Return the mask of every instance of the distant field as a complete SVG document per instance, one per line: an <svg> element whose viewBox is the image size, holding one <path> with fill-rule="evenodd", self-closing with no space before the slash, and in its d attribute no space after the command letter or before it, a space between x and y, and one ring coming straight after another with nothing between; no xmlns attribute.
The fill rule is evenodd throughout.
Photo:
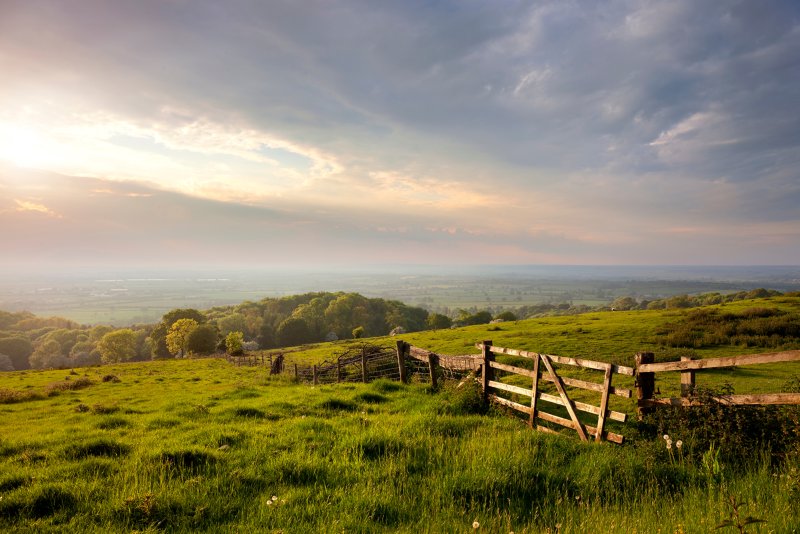
<svg viewBox="0 0 800 534"><path fill-rule="evenodd" d="M136 323L154 323L170 309L189 307L199 309L314 291L356 291L366 296L398 300L411 305L423 306L432 311L452 313L459 309L499 309L546 303L567 303L594 306L606 305L619 296L633 296L640 300L666 297L680 294L716 291L729 292L762 286L785 290L799 287L797 281L770 278L747 272L756 282L715 281L711 278L691 279L705 273L687 273L687 279L641 278L649 274L675 277L682 271L621 269L615 276L615 269L552 268L544 271L498 274L432 274L428 272L408 275L384 273L263 273L253 272L175 273L77 274L58 276L18 276L0 278L0 309L11 311L27 310L42 316L61 316L85 324L105 323L120 326ZM619 278L627 274L631 279Z"/></svg>

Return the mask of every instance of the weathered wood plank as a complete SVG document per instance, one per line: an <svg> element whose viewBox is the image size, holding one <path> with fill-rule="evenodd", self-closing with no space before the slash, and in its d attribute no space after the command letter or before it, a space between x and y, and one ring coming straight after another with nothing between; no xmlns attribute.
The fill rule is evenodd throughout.
<svg viewBox="0 0 800 534"><path fill-rule="evenodd" d="M572 401L576 409L586 413L596 415L600 415L600 408L595 406L577 401ZM564 406L563 401L560 397L548 394L540 391L537 396L540 400L554 404ZM607 410L606 418L620 422L625 422L627 419L627 414L611 410Z"/></svg>
<svg viewBox="0 0 800 534"><path fill-rule="evenodd" d="M573 423L571 420L563 418L544 412L537 412L537 416L543 420L569 428L574 428ZM609 431L605 431L603 437L607 440L618 444L622 444L624 440L624 436ZM586 431L592 435L596 435L597 429L589 425L585 425Z"/></svg>
<svg viewBox="0 0 800 534"><path fill-rule="evenodd" d="M574 424L574 428L578 433L582 441L586 442L588 439L585 431L566 392L560 379L555 372L548 356L546 355L540 355L542 360L551 376L557 389Z"/></svg>
<svg viewBox="0 0 800 534"><path fill-rule="evenodd" d="M583 368L605 371L606 367L609 364L605 362L599 362L585 359L565 357L553 355L546 355L553 361L559 364L563 364L575 366ZM490 350L495 353L499 353L528 358L535 358L539 355L538 353L516 349L491 346ZM634 376L634 368L615 364L611 364L613 372L630 376ZM484 344L478 343L475 348L481 349Z"/></svg>
<svg viewBox="0 0 800 534"><path fill-rule="evenodd" d="M533 377L535 372L524 368L523 368L500 363L498 362L491 362L490 367L498 369L503 370L524 376Z"/></svg>
<svg viewBox="0 0 800 534"><path fill-rule="evenodd" d="M531 409L529 420L530 427L533 428L536 424L536 414L538 395L539 370L540 358L537 357L534 361L534 367L532 379L532 393L530 409Z"/></svg>
<svg viewBox="0 0 800 534"><path fill-rule="evenodd" d="M637 367L639 372L685 371L690 370L708 369L747 365L796 361L800 361L800 350L770 353L717 358L683 361L643 364Z"/></svg>
<svg viewBox="0 0 800 534"><path fill-rule="evenodd" d="M595 441L600 442L603 437L603 433L605 429L605 422L607 411L609 395L609 391L611 386L611 380L613 375L611 366L609 365L605 372L603 388L605 389L601 395L600 413L598 415L597 432L595 434Z"/></svg>
<svg viewBox="0 0 800 534"><path fill-rule="evenodd" d="M800 404L800 393L774 393L770 394L753 394L729 395L716 398L716 401L721 404L734 405L796 405ZM639 402L640 406L648 407L663 406L698 406L703 405L696 398L675 398L646 399Z"/></svg>
<svg viewBox="0 0 800 534"><path fill-rule="evenodd" d="M487 382L489 387L501 390L519 394L527 396L531 398L533 394L532 390L512 385L501 382L491 380Z"/></svg>
<svg viewBox="0 0 800 534"><path fill-rule="evenodd" d="M564 384L582 389L603 393L603 384L594 383L567 377L560 377ZM632 391L624 388L618 388L611 386L610 393L614 395L626 398L630 398L632 395ZM550 382L554 382L551 378L543 374L540 379Z"/></svg>
<svg viewBox="0 0 800 534"><path fill-rule="evenodd" d="M531 409L527 406L509 400L498 396L493 394L489 395L490 400L524 413L530 414Z"/></svg>

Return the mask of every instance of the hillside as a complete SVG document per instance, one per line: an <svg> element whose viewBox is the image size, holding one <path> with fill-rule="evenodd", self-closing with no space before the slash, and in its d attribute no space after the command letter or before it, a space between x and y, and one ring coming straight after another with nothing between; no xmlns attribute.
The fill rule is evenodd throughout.
<svg viewBox="0 0 800 534"><path fill-rule="evenodd" d="M101 366L74 371L20 371L0 375L0 528L18 531L97 532L148 531L416 532L469 531L475 521L487 532L584 532L601 523L606 532L702 532L730 517L729 496L742 501L742 511L770 521L764 531L787 532L800 525L800 516L793 503L798 490L796 445L771 444L778 457L745 455L724 419L710 419L722 432L713 443L694 436L684 422L625 423L626 446L586 446L573 439L534 432L500 411L484 410L474 387L449 385L436 392L424 384L401 385L384 381L316 387L295 383L288 377L270 377L262 367L235 367L220 359L175 359ZM697 309L598 312L568 317L548 317L402 335L405 341L446 354L474 353L474 342L490 338L499 345L629 364L632 353L652 349L661 361L687 354L703 357L799 347L795 326L800 315L800 297L775 296ZM738 388L774 391L798 374L793 364L775 364L756 371L711 372L709 385L732 382ZM709 322L727 325L728 338L695 336L694 348L672 347L675 336ZM335 342L285 354L305 362L329 359L351 342ZM796 411L772 411L766 420L796 433ZM666 424L669 432L687 443L677 456L655 437ZM631 400L618 399L612 408L632 412ZM717 450L719 466L710 471L707 456ZM757 329L784 329L780 340ZM367 339L370 343L393 344L397 337Z"/></svg>

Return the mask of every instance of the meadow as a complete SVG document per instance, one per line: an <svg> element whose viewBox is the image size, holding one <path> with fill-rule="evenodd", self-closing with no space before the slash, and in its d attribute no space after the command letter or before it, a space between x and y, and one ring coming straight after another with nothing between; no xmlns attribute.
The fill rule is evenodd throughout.
<svg viewBox="0 0 800 534"><path fill-rule="evenodd" d="M649 533L710 532L727 519L734 530L749 517L766 520L745 526L746 532L795 532L800 530L800 462L796 449L771 450L765 442L752 442L749 449L724 447L737 437L722 430L716 443L693 438L674 419L625 424L626 445L582 444L577 439L534 432L501 410L480 405L478 386L471 380L434 390L424 383L401 384L387 381L314 387L267 374L266 368L233 366L221 359L180 359L53 371L25 371L0 374L0 529L18 532L526 532L592 532ZM661 341L691 312L684 310L592 313L573 317L554 317L405 335L406 342L448 354L475 353L474 342L491 338L496 345L630 364L634 352L651 349L661 361L689 352L700 357L767 351L762 347L716 346L688 349L665 346ZM709 385L731 382L736 389L775 391L798 374L796 366L776 364L765 370L738 369L709 375ZM779 297L725 305L724 310L736 312L767 306L798 314L798 297ZM331 357L343 342L289 354L312 362ZM658 435L663 429L687 445L669 449ZM393 338L369 340L389 345ZM623 409L634 412L630 401Z"/></svg>

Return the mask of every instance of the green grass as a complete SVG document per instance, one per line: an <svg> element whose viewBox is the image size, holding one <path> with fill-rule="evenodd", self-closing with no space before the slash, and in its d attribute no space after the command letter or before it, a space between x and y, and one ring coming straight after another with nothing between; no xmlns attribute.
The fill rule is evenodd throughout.
<svg viewBox="0 0 800 534"><path fill-rule="evenodd" d="M585 445L571 439L532 432L517 421L500 413L477 414L465 388L432 392L424 384L403 386L393 382L315 387L268 379L262 369L233 367L221 360L178 360L88 369L91 385L79 390L65 390L54 396L0 406L0 529L22 532L237 531L300 532L470 532L476 520L482 532L585 532L589 531L620 532L705 532L725 518L727 493L745 499L747 512L770 521L761 531L789 532L800 523L800 512L795 505L800 489L797 462L771 471L756 457L751 468L728 471L720 484L705 476L699 466L670 459L660 443L641 442L630 446ZM18 388L29 383L35 392L65 378L65 371L41 371L0 375L0 388ZM101 382L109 372L121 378L119 382Z"/></svg>
<svg viewBox="0 0 800 534"><path fill-rule="evenodd" d="M729 515L728 497L744 500L743 513L768 520L767 524L748 527L748 532L794 532L800 530L800 464L797 453L776 461L755 445L750 459L725 465L715 474L699 461L705 450L687 450L670 456L662 440L649 441L634 421L613 428L628 437L627 445L581 444L578 439L537 433L501 411L483 410L471 385L432 392L425 384L402 385L386 381L313 387L267 376L267 369L232 366L220 359L145 362L65 371L29 371L0 374L0 530L19 532L119 532L144 531L199 532L471 532L473 520L481 524L478 532L640 532L709 532ZM477 353L472 344L490 338L497 345L631 364L634 352L652 349L660 360L676 358L686 349L661 346L656 331L684 317L685 310L600 313L505 323L492 332L487 325L401 336L407 342L444 353ZM775 364L698 375L698 384L733 382L738 391L777 391L785 378L798 374L796 364ZM726 313L760 305L798 313L798 298L729 304ZM719 346L694 349L693 355L705 357L768 351L757 347ZM345 342L287 355L311 362L330 358ZM614 397L611 408L633 413L633 401ZM664 392L677 384L677 372L672 383L669 374L657 384ZM575 375L597 381L595 374L582 370ZM394 337L369 340L392 345ZM525 360L507 358L519 366ZM112 374L120 381L102 379Z"/></svg>

